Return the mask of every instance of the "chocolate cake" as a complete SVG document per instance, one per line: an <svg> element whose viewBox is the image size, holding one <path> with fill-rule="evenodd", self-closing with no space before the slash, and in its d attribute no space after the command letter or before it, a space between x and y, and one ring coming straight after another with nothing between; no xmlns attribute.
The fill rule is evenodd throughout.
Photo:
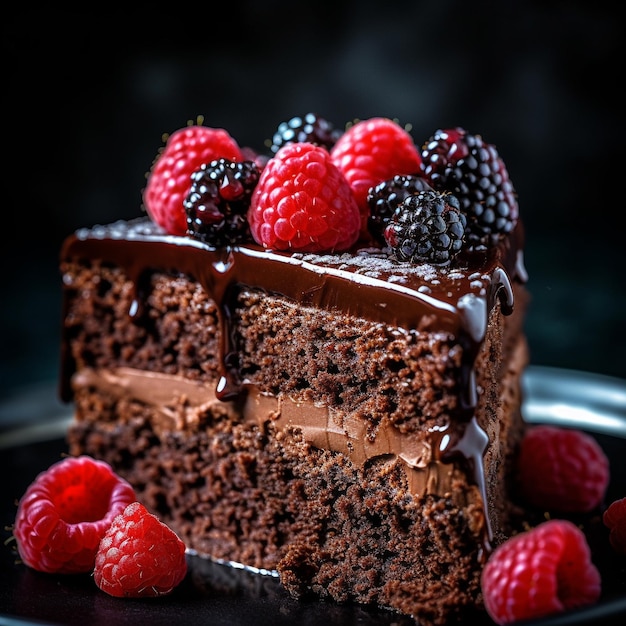
<svg viewBox="0 0 626 626"><path fill-rule="evenodd" d="M508 467L524 428L520 413L520 378L528 359L523 323L528 298L523 260L523 229L520 219L488 245L472 245L446 263L401 261L384 241L360 238L344 250L278 250L248 238L218 246L190 234L170 234L150 216L79 230L66 239L61 254L64 300L62 397L75 403L75 418L68 433L69 452L104 459L133 485L143 503L176 531L193 554L279 576L282 584L295 596L372 604L415 617L421 623L448 623L480 609L480 572L489 552L507 536L510 512Z"/></svg>

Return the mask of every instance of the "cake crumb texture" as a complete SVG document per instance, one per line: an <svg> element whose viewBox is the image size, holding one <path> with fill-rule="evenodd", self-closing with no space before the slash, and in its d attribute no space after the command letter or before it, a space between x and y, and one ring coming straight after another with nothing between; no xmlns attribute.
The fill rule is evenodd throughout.
<svg viewBox="0 0 626 626"><path fill-rule="evenodd" d="M76 420L67 433L71 454L88 453L109 463L134 486L143 504L171 526L191 550L208 557L278 572L283 585L295 597L317 596L339 602L360 602L418 616L421 624L442 624L480 609L480 573L484 557L485 510L470 466L460 458L455 461L450 493L412 493L407 480L406 464L394 455L377 456L359 465L340 452L320 449L307 442L298 428L279 428L271 413L256 421L245 420L224 403L213 402L195 409L194 421L164 421L163 408L89 384L75 386ZM454 375L463 353L445 333L403 332L331 311L293 305L285 298L242 289L234 315L241 376L265 393L320 403L366 421L372 440L383 421L419 439L433 426L445 425L457 407L459 388ZM144 285L140 324L128 320L136 294L134 283L118 268L75 263L65 266L68 289L73 291L66 319L72 355L78 369L108 370L122 367L161 372L214 386L217 379L218 322L215 304L188 276L154 273ZM506 536L508 458L522 426L516 407L519 400L519 375L526 362L525 344L520 338L523 298L518 313L504 318L497 306L490 314L487 337L477 358L478 422L489 434L490 443L485 453L486 487L495 544ZM185 415L189 402L183 393L167 405L168 414ZM500 382L504 362L511 369Z"/></svg>

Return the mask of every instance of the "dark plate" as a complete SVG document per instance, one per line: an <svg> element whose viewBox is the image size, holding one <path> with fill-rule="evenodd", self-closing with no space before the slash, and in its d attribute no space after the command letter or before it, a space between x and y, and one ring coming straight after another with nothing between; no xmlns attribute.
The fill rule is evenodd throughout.
<svg viewBox="0 0 626 626"><path fill-rule="evenodd" d="M29 390L4 403L0 408L0 484L3 537L6 542L0 551L0 625L45 624L87 626L202 624L220 625L251 624L258 626L288 624L380 624L411 625L412 620L387 612L360 606L340 605L329 602L299 602L289 597L274 577L256 574L190 556L188 577L169 597L145 600L122 600L111 597L98 590L90 576L57 576L36 572L17 562L10 527L14 520L16 502L37 474L59 459L65 450L63 435L69 421L70 408L59 405L53 387ZM626 381L580 372L534 366L529 368L525 380L525 418L532 423L547 423L586 430L596 437L610 459L612 476L606 502L626 496ZM599 603L591 608L533 622L535 626L626 623L626 558L620 558L608 549L607 532L597 516L591 525L589 537L594 557L603 577L603 594Z"/></svg>

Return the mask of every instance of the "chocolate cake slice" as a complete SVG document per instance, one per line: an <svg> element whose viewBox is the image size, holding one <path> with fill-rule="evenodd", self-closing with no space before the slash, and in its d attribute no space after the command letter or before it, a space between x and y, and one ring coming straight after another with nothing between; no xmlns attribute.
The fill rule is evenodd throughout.
<svg viewBox="0 0 626 626"><path fill-rule="evenodd" d="M448 623L480 609L480 573L489 553L509 533L509 466L524 428L520 413L520 378L529 357L523 328L527 300L521 221L495 244L462 251L452 264L398 261L383 244L361 240L344 252L272 250L251 240L217 247L191 236L170 234L147 217L77 231L66 239L61 254L64 300L62 397L75 403L75 418L68 433L69 452L102 458L133 485L141 501L182 537L190 553L276 575L293 595L371 604L416 617L421 623Z"/></svg>

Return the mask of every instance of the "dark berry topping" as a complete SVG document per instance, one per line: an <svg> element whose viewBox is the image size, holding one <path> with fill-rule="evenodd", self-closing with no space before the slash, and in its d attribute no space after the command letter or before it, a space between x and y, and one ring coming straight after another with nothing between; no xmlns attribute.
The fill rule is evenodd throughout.
<svg viewBox="0 0 626 626"><path fill-rule="evenodd" d="M308 142L323 147L328 150L332 148L341 134L341 131L335 128L330 122L314 113L308 113L302 117L295 116L286 122L281 122L272 138L271 150L274 154L283 146L290 143Z"/></svg>
<svg viewBox="0 0 626 626"><path fill-rule="evenodd" d="M193 237L217 247L231 245L251 239L247 216L251 196L259 178L259 169L256 163L252 161L235 162L222 158L203 165L191 175L192 182L190 190L183 203L187 217L187 233Z"/></svg>
<svg viewBox="0 0 626 626"><path fill-rule="evenodd" d="M427 190L406 197L397 207L384 232L385 239L397 260L417 263L426 262L434 264L448 264L463 247L466 224L465 215L460 211L458 199L449 193L442 193L432 190Z"/></svg>
<svg viewBox="0 0 626 626"><path fill-rule="evenodd" d="M396 175L392 179L384 181L369 190L367 200L370 210L370 215L368 219L368 228L371 235L381 244L385 244L384 231L399 204L408 196L421 191L432 190L431 186L425 178L412 175Z"/></svg>
<svg viewBox="0 0 626 626"><path fill-rule="evenodd" d="M424 144L422 151L422 165L425 176L436 190L451 192L459 199L462 212L467 216L466 239L468 247L476 249L495 245L502 236L512 231L517 221L519 212L516 193L511 182L505 165L494 146L485 142L481 136L469 134L462 128L439 130Z"/></svg>

